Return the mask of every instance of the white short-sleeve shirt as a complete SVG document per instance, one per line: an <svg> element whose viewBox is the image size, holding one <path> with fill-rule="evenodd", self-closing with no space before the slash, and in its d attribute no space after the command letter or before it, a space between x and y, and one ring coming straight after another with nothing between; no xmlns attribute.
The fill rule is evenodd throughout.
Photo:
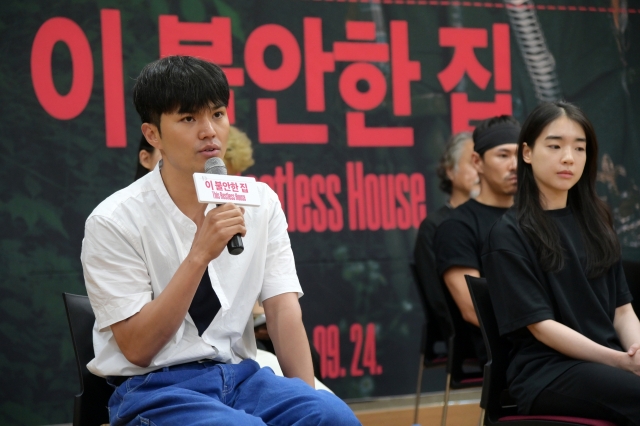
<svg viewBox="0 0 640 426"><path fill-rule="evenodd" d="M256 358L256 347L251 314L254 303L283 293L296 292L301 296L302 292L295 268L285 217L276 194L266 184L258 183L261 207L246 207L244 216L247 232L243 240L244 252L233 257L225 249L220 256L209 263L208 270L213 288L222 306L210 325L201 336L188 313L176 334L153 359L146 369L128 362L117 345L110 326L135 314L165 288L190 250L196 231L196 225L177 208L166 190L158 166L154 171L104 200L91 214L86 222L81 257L87 291L96 317L93 333L95 358L86 366L93 373L100 376L128 376L142 374L167 366L204 359L212 359L227 363L237 363L246 358Z"/></svg>

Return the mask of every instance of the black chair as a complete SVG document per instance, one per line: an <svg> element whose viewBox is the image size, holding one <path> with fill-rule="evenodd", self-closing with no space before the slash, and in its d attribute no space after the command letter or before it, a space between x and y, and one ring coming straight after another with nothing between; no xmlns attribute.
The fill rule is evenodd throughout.
<svg viewBox="0 0 640 426"><path fill-rule="evenodd" d="M438 326L433 314L433 307L429 306L429 300L425 289L420 278L415 264L411 263L410 267L419 296L425 318L425 322L422 326L421 332L420 355L416 395L414 414L414 424L418 424L418 414L423 375L425 368L437 367L446 365L448 353L446 339L441 335L443 334Z"/></svg>
<svg viewBox="0 0 640 426"><path fill-rule="evenodd" d="M113 388L103 378L96 376L89 372L86 366L94 357L92 333L95 317L87 296L63 293L63 298L65 306L75 354L81 389L80 393L74 396L74 405L73 426L92 426L109 424L109 419L107 407L108 401L113 392Z"/></svg>
<svg viewBox="0 0 640 426"><path fill-rule="evenodd" d="M447 384L445 390L445 396L441 426L446 426L447 415L450 392L452 390L483 386L483 373L481 367L479 367L476 352L472 338L469 332L470 326L463 318L461 313L453 298L442 280L439 284L442 286L452 322L452 335L449 336L448 343Z"/></svg>
<svg viewBox="0 0 640 426"><path fill-rule="evenodd" d="M437 367L445 365L447 374L441 425L446 426L449 399L451 390L482 386L482 370L468 371L467 364L476 362L475 357L475 351L465 330L465 323L458 309L448 291L441 282L423 282L414 263L409 265L421 300L426 321L422 328L421 343L420 349L421 353L419 367L414 414L414 424L418 424L418 414L423 372L425 368ZM428 290L440 292L446 303L444 307L445 312L440 312L440 320L443 316L448 319L449 324L438 324L438 320L434 314L434 309L428 296ZM449 335L442 336L443 332ZM440 305L438 309L444 309Z"/></svg>
<svg viewBox="0 0 640 426"><path fill-rule="evenodd" d="M625 275L630 291L633 296L634 300L632 301L632 305L636 314L640 314L640 262L631 261L625 260L627 261L622 261L622 264Z"/></svg>
<svg viewBox="0 0 640 426"><path fill-rule="evenodd" d="M578 425L587 426L616 426L609 421L572 417L535 415L525 416L517 415L517 407L508 394L506 375L510 345L508 341L500 336L497 322L490 297L486 279L473 277L466 275L466 279L480 324L488 355L488 361L484 368L484 380L480 405L485 412L483 422L487 426L499 425L504 426L574 426Z"/></svg>

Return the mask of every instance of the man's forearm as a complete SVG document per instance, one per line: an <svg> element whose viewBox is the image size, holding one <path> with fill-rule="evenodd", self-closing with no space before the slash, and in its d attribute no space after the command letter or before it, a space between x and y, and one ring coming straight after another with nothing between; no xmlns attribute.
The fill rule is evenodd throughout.
<svg viewBox="0 0 640 426"><path fill-rule="evenodd" d="M279 363L285 377L298 377L311 386L315 387L313 368L308 340L302 321L302 316L296 293L288 293L273 297L285 300L275 300L267 299L264 303L268 332L274 346Z"/></svg>
<svg viewBox="0 0 640 426"><path fill-rule="evenodd" d="M173 337L183 322L208 263L190 254L180 266L166 287L155 299L148 303L136 314L111 326L112 331L120 349L129 362L142 367L147 367L155 356Z"/></svg>
<svg viewBox="0 0 640 426"><path fill-rule="evenodd" d="M303 380L312 387L315 387L315 383L312 363L308 339L301 321L297 325L293 324L287 326L288 331L284 333L285 338L278 339L280 344L274 345L279 363L285 377L297 377Z"/></svg>
<svg viewBox="0 0 640 426"><path fill-rule="evenodd" d="M459 267L452 267L443 273L443 279L448 289L460 311L464 320L478 327L479 327L479 323L468 288L464 275L468 275L476 277L480 276L479 271L471 268Z"/></svg>

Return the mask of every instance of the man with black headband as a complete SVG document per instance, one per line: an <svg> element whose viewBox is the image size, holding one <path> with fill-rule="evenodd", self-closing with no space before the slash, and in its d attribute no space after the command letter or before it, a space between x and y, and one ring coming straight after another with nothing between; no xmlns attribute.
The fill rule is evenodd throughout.
<svg viewBox="0 0 640 426"><path fill-rule="evenodd" d="M437 259L438 271L458 308L463 319L476 327L469 327L478 357L481 361L486 359L486 354L479 329L479 324L465 280L464 275L479 277L483 275L481 260L482 247L492 225L512 205L517 186L516 169L517 140L521 125L513 117L505 115L484 120L473 132L474 147L473 162L480 179L480 195L456 208L449 218L440 224L436 231L434 243Z"/></svg>

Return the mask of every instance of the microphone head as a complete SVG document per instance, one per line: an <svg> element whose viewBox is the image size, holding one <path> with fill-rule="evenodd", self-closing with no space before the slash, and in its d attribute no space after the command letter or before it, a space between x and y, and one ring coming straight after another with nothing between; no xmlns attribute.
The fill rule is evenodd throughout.
<svg viewBox="0 0 640 426"><path fill-rule="evenodd" d="M227 170L224 162L221 158L217 157L209 158L205 163L205 173L214 174L227 175Z"/></svg>

